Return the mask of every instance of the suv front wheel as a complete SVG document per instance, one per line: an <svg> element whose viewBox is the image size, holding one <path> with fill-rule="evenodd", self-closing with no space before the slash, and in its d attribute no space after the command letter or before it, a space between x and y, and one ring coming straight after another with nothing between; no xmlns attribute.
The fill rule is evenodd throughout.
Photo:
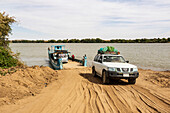
<svg viewBox="0 0 170 113"><path fill-rule="evenodd" d="M106 71L103 71L102 76L102 83L105 84L109 84L109 79L106 74Z"/></svg>
<svg viewBox="0 0 170 113"><path fill-rule="evenodd" d="M92 73L93 77L96 77L97 76L96 73L94 66L92 69Z"/></svg>

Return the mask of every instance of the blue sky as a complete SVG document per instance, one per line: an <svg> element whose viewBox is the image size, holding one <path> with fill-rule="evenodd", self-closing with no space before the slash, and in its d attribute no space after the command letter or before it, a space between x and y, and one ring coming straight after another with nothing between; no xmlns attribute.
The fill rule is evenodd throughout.
<svg viewBox="0 0 170 113"><path fill-rule="evenodd" d="M51 39L69 39L76 38L80 39L85 38L94 38L98 37L104 39L114 39L119 38L130 39L141 38L170 37L170 0L163 1L161 0L0 0L0 12L4 11L11 16L16 16L17 24L12 25L13 31L13 35L10 35L9 39L42 39L46 40Z"/></svg>

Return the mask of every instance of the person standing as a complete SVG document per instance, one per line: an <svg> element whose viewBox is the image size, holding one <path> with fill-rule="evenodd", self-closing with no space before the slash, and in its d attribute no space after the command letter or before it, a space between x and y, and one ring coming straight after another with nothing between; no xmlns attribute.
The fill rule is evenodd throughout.
<svg viewBox="0 0 170 113"><path fill-rule="evenodd" d="M76 56L72 55L72 61L74 61L75 57Z"/></svg>

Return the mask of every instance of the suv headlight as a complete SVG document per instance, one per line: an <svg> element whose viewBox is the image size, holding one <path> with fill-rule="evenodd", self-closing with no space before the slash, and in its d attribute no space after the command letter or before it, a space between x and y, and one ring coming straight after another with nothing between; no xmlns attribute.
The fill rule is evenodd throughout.
<svg viewBox="0 0 170 113"><path fill-rule="evenodd" d="M133 68L133 71L136 71L134 72L138 71L138 68Z"/></svg>
<svg viewBox="0 0 170 113"><path fill-rule="evenodd" d="M116 71L116 68L110 67L108 67L108 71Z"/></svg>

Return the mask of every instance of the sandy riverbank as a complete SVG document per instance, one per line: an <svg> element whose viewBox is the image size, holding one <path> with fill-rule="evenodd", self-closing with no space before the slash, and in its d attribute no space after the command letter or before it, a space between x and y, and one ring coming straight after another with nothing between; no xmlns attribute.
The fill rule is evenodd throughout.
<svg viewBox="0 0 170 113"><path fill-rule="evenodd" d="M4 76L0 75L0 106L8 104L15 104L16 101L20 99L24 98L28 96L35 96L35 95L40 93L41 89L45 87L53 81L57 79L57 72L52 69L48 67L43 67L35 66L33 67L15 68L9 69L13 71L10 71L11 74L8 73ZM4 72L8 72L7 68Z"/></svg>
<svg viewBox="0 0 170 113"><path fill-rule="evenodd" d="M55 71L48 67L40 67L36 66L32 68L28 67L24 69L20 69L13 73L5 76L0 76L0 112L7 113L28 113L32 112L33 113L70 112L74 113L77 112L90 112L88 113L97 112L160 112L170 112L170 99L169 95L170 89L170 72L164 72L148 70L139 69L140 76L137 80L136 85L129 85L126 80L112 81L110 85L102 85L100 77L92 77L91 72L91 68L86 68L82 67L80 69L77 64L73 63L72 65L77 65L77 68L65 67L65 70Z"/></svg>

